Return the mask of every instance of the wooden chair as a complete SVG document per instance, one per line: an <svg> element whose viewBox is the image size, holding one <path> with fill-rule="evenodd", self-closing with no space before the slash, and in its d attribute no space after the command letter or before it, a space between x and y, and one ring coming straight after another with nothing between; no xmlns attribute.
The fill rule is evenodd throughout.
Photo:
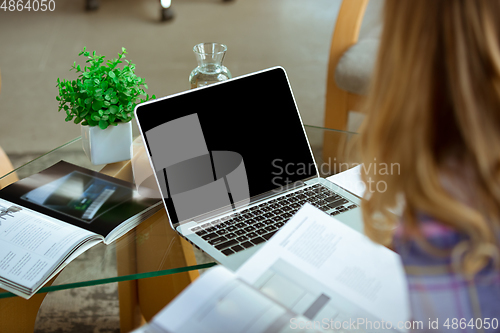
<svg viewBox="0 0 500 333"><path fill-rule="evenodd" d="M1 177L12 171L14 169L8 157L2 148L0 146L0 177ZM0 189L1 189L14 182L18 180L18 178L15 172L13 172L13 173L6 177L0 179Z"/></svg>
<svg viewBox="0 0 500 333"><path fill-rule="evenodd" d="M2 148L0 146L0 177L1 177L12 171L14 169L12 165L10 160ZM0 179L0 189L18 180L18 178L15 172L4 178ZM0 93L1 91L1 72L0 74Z"/></svg>
<svg viewBox="0 0 500 333"><path fill-rule="evenodd" d="M380 13L384 0L344 0L341 5L332 37L328 62L327 81L324 127L341 130L347 130L349 112L358 109L363 100L363 95L367 90L372 70L375 62L381 28ZM341 158L341 149L345 144L336 140L335 133L325 133L323 151L324 158L332 157Z"/></svg>

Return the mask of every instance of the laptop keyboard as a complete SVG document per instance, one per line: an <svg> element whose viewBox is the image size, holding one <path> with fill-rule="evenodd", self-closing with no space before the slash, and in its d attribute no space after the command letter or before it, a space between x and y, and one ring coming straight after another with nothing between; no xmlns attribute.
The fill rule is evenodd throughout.
<svg viewBox="0 0 500 333"><path fill-rule="evenodd" d="M189 229L227 256L267 241L307 202L328 213L334 217L358 206L319 183L310 187L277 198L211 222L204 223L191 229Z"/></svg>

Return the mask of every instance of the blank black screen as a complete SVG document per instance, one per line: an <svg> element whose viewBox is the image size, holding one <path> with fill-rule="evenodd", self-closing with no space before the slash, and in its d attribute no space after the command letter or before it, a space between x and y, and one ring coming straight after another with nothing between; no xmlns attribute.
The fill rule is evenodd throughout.
<svg viewBox="0 0 500 333"><path fill-rule="evenodd" d="M200 122L209 151L234 151L242 156L247 174L249 189L251 197L270 191L293 182L316 176L316 170L299 114L284 70L280 66L272 69L227 81L223 83L191 91L138 106L136 110L137 119L143 133L166 122L196 113ZM177 223L174 213L173 223ZM171 210L169 206L169 213L172 220Z"/></svg>

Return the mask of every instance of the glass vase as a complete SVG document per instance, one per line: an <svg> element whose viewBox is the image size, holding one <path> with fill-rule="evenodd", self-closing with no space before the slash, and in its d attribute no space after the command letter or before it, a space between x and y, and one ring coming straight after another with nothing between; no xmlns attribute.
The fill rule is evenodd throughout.
<svg viewBox="0 0 500 333"><path fill-rule="evenodd" d="M193 51L197 59L198 65L191 73L189 78L191 89L208 85L230 79L232 76L229 70L224 66L222 64L227 49L226 45L218 43L201 43L194 46Z"/></svg>

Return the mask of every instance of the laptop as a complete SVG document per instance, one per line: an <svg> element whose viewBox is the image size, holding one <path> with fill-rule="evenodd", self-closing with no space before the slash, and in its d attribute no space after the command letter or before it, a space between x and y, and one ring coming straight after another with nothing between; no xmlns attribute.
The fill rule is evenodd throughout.
<svg viewBox="0 0 500 333"><path fill-rule="evenodd" d="M172 228L188 241L211 256L218 262L231 269L235 270L253 254L283 226L304 203L308 202L357 230L362 232L362 219L360 209L360 198L320 177L285 70L281 67L274 67L207 86L183 92L137 105L135 109L135 114L153 172L153 176L159 188Z"/></svg>

